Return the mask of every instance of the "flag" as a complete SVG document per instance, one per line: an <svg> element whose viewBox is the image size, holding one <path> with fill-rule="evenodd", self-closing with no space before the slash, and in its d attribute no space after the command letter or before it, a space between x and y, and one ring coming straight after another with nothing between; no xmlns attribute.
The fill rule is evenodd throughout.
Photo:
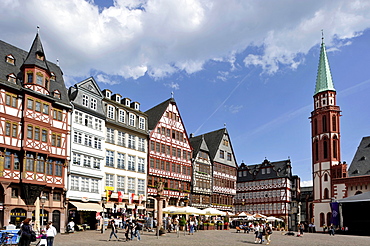
<svg viewBox="0 0 370 246"><path fill-rule="evenodd" d="M123 196L123 192L122 191L118 191L118 201L119 203L122 202Z"/></svg>
<svg viewBox="0 0 370 246"><path fill-rule="evenodd" d="M340 220L339 211L339 203L337 202L334 202L330 203L330 204L332 212L331 223L334 225L339 225L339 218Z"/></svg>

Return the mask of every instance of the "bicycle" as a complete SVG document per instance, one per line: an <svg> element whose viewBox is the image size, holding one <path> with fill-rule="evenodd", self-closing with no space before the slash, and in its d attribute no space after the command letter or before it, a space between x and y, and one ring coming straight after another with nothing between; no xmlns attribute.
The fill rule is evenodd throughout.
<svg viewBox="0 0 370 246"><path fill-rule="evenodd" d="M11 245L12 243L12 239L14 235L13 233L7 232L2 232L0 239L0 245L2 246L7 245Z"/></svg>

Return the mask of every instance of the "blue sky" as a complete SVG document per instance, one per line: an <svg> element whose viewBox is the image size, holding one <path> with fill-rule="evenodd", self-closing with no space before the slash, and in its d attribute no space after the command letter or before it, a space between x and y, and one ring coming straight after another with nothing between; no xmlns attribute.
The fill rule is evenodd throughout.
<svg viewBox="0 0 370 246"><path fill-rule="evenodd" d="M59 1L37 0L4 0L0 14L7 17L0 22L0 39L28 51L36 33L36 26L40 26L40 33L47 59L55 62L59 59L67 86L72 85L93 75L102 89L108 88L115 92L139 102L143 112L169 98L173 92L188 134L193 133L197 135L222 128L225 124L230 134L238 165L243 161L247 164L261 163L265 157L271 161L278 161L290 157L293 167L293 173L299 175L306 185L312 180L311 168L310 120L319 56L322 28L324 33L334 84L337 91L337 102L342 111L341 124L341 147L342 161L351 162L362 137L369 135L369 114L367 100L370 89L370 1L325 1L319 0L305 1L283 0L250 1L168 0L145 0L87 1L81 0Z"/></svg>

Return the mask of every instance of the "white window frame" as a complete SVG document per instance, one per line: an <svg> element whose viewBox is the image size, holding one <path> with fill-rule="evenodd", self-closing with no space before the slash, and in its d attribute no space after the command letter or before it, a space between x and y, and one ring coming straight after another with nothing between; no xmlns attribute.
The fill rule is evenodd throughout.
<svg viewBox="0 0 370 246"><path fill-rule="evenodd" d="M145 193L145 180L143 179L138 179L138 192L139 196L140 194L144 195Z"/></svg>
<svg viewBox="0 0 370 246"><path fill-rule="evenodd" d="M117 174L117 191L123 191L125 194L125 177L123 176L118 176Z"/></svg>
<svg viewBox="0 0 370 246"><path fill-rule="evenodd" d="M117 145L123 146L123 147L127 146L125 144L125 132L118 131L117 134Z"/></svg>
<svg viewBox="0 0 370 246"><path fill-rule="evenodd" d="M111 119L115 119L115 110L114 106L110 105L107 105L107 117Z"/></svg>
<svg viewBox="0 0 370 246"><path fill-rule="evenodd" d="M138 161L138 172L145 173L145 160L144 158L140 158L139 156Z"/></svg>
<svg viewBox="0 0 370 246"><path fill-rule="evenodd" d="M119 153L118 151L117 156L117 168L124 169L125 169L125 154L123 153Z"/></svg>
<svg viewBox="0 0 370 246"><path fill-rule="evenodd" d="M93 98L91 98L90 101L90 108L94 110L98 109L97 108L97 99Z"/></svg>
<svg viewBox="0 0 370 246"><path fill-rule="evenodd" d="M145 118L143 117L139 117L139 129L145 130Z"/></svg>
<svg viewBox="0 0 370 246"><path fill-rule="evenodd" d="M145 139L144 138L140 138L139 136L138 141L139 139L138 144L138 150L141 151L145 152L146 148L145 150Z"/></svg>
<svg viewBox="0 0 370 246"><path fill-rule="evenodd" d="M119 111L118 121L120 122L125 123L125 111L121 109Z"/></svg>
<svg viewBox="0 0 370 246"><path fill-rule="evenodd" d="M135 185L136 181L135 183L135 178L129 177L128 176L127 185L127 189L128 193L135 193Z"/></svg>
<svg viewBox="0 0 370 246"><path fill-rule="evenodd" d="M86 107L89 107L89 97L87 95L83 94L82 97L82 105Z"/></svg>
<svg viewBox="0 0 370 246"><path fill-rule="evenodd" d="M129 125L131 126L135 126L135 121L136 115L131 113L129 115Z"/></svg>
<svg viewBox="0 0 370 246"><path fill-rule="evenodd" d="M114 187L114 175L112 174L106 174L105 186Z"/></svg>
<svg viewBox="0 0 370 246"><path fill-rule="evenodd" d="M106 161L105 165L109 167L114 167L114 151L108 150L106 150Z"/></svg>
<svg viewBox="0 0 370 246"><path fill-rule="evenodd" d="M129 155L128 156L128 168L126 168L130 171L136 171L135 162L135 158L136 160L135 156Z"/></svg>

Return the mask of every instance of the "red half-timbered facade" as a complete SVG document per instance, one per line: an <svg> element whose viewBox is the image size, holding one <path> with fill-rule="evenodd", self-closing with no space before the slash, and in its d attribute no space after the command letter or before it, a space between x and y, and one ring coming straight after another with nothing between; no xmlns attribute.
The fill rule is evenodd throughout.
<svg viewBox="0 0 370 246"><path fill-rule="evenodd" d="M71 108L60 68L55 64L47 61L44 52L40 38L37 33L29 53L4 42L0 41L0 54L3 58L0 63L0 180L1 184L0 199L2 206L3 219L0 226L5 226L9 223L19 224L26 218L31 216L36 223L36 229L49 220L53 221L58 230L64 230L65 188L65 171L68 160L69 136L69 112ZM45 210L39 210L42 203ZM45 219L40 223L40 218Z"/></svg>
<svg viewBox="0 0 370 246"><path fill-rule="evenodd" d="M192 163L191 165L192 150L181 116L174 98L171 98L162 103L145 112L148 116L148 124L150 132L149 137L148 172L148 191L147 210L154 211L156 201L154 198L157 194L157 184L163 181L164 189L162 195L166 197L165 201L166 205L181 206L187 205L190 194L190 189L192 173Z"/></svg>

